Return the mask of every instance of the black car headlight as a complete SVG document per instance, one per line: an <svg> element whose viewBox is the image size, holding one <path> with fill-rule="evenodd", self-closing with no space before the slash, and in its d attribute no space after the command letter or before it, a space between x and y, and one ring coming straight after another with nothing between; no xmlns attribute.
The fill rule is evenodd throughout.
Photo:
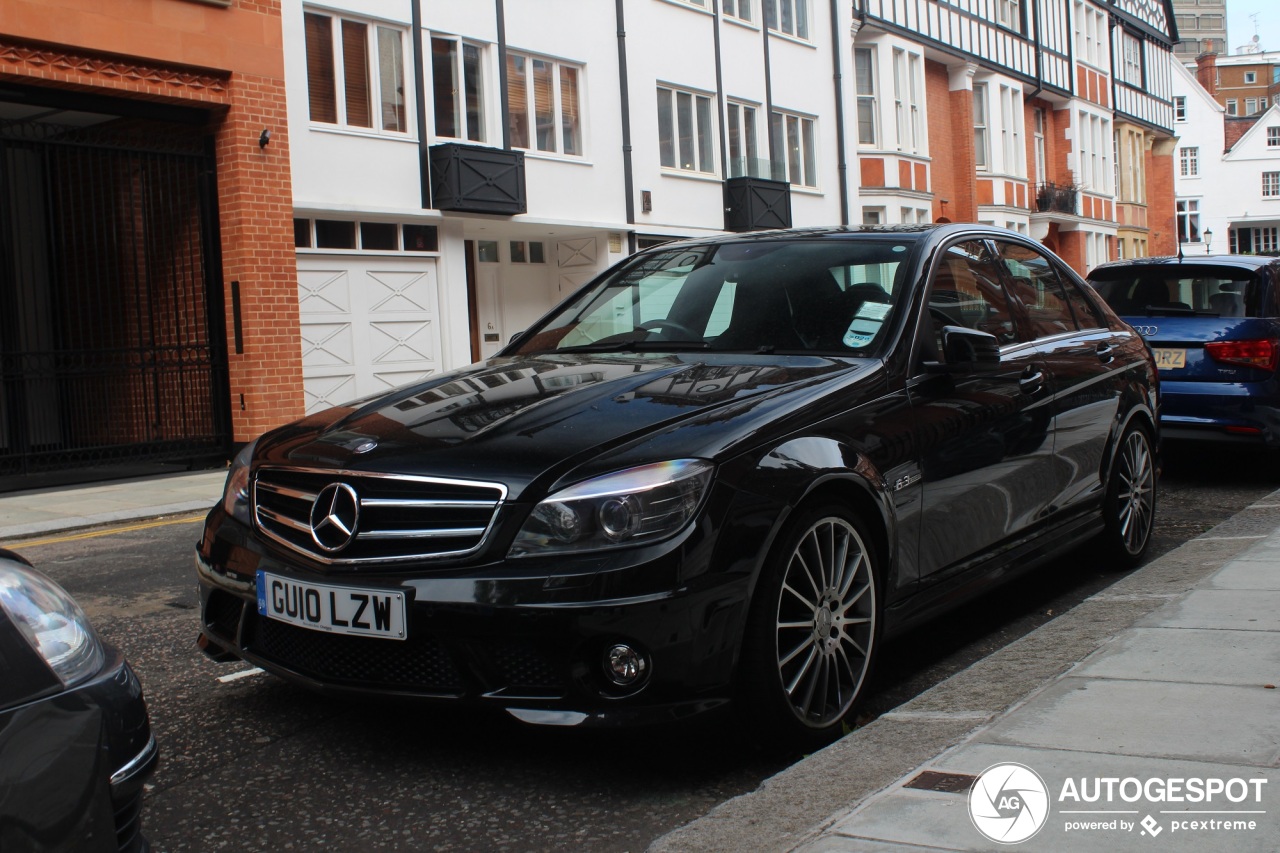
<svg viewBox="0 0 1280 853"><path fill-rule="evenodd" d="M512 544L508 557L517 557L569 552L580 552L639 545L666 538L684 528L698 510L712 475L714 465L703 460L684 459L641 466L611 473L573 485L549 496L534 508Z"/></svg>
<svg viewBox="0 0 1280 853"><path fill-rule="evenodd" d="M56 583L39 572L19 564L7 561L0 568L0 606L27 642L66 687L71 687L97 674L104 664L105 656L101 643L78 604Z"/></svg>
<svg viewBox="0 0 1280 853"><path fill-rule="evenodd" d="M251 525L249 489L250 465L256 441L247 444L238 452L231 465L224 488L222 503L224 511L230 516L246 525Z"/></svg>

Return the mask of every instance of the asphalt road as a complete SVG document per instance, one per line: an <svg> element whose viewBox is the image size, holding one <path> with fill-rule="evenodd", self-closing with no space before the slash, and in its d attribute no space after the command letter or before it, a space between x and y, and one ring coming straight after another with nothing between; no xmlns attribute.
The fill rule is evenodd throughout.
<svg viewBox="0 0 1280 853"><path fill-rule="evenodd" d="M91 536L24 548L24 553L76 595L104 637L124 649L143 681L163 756L145 804L144 827L156 851L357 850L643 850L652 839L704 813L723 800L752 789L788 762L747 749L732 728L717 720L673 731L605 734L528 729L498 717L424 711L417 706L332 701L300 691L238 663L214 664L197 651L192 549L200 521L171 519L138 529L93 531ZM868 714L881 714L1073 606L1119 577L1083 548L885 648ZM1275 490L1277 474L1245 453L1167 453L1152 558L1171 549Z"/></svg>

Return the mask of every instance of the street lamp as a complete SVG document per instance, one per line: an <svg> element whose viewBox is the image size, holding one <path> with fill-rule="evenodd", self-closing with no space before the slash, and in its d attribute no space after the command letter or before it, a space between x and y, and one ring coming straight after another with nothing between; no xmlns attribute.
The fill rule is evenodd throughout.
<svg viewBox="0 0 1280 853"><path fill-rule="evenodd" d="M1206 229L1204 232L1206 254L1210 254L1210 248L1212 240L1213 235L1213 231L1210 229Z"/></svg>

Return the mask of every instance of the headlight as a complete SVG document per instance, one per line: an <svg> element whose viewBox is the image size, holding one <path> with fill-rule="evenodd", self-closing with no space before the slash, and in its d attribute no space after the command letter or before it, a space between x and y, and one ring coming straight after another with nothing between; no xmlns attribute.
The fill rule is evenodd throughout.
<svg viewBox="0 0 1280 853"><path fill-rule="evenodd" d="M80 607L61 587L40 573L15 563L7 563L0 572L0 605L31 646L44 660L65 686L70 687L98 673L104 664L104 654L101 644Z"/></svg>
<svg viewBox="0 0 1280 853"><path fill-rule="evenodd" d="M536 506L515 539L508 556L515 557L555 553L588 551L645 544L675 534L688 523L700 505L713 471L712 464L703 460L685 459L631 468L582 482L551 495Z"/></svg>
<svg viewBox="0 0 1280 853"><path fill-rule="evenodd" d="M238 452L231 465L224 489L222 505L225 512L237 520L247 525L251 524L250 516L249 487L250 463L256 443L255 441L247 444Z"/></svg>

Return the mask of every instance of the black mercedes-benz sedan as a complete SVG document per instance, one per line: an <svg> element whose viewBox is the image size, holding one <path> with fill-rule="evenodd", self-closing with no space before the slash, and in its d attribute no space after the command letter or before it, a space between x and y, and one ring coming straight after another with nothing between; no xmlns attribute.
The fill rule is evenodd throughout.
<svg viewBox="0 0 1280 853"><path fill-rule="evenodd" d="M159 754L140 683L120 651L100 640L78 605L61 587L16 553L0 548L0 851L7 853L41 853L45 851L144 853L151 848L141 832L142 787L156 767Z"/></svg>
<svg viewBox="0 0 1280 853"><path fill-rule="evenodd" d="M321 692L408 696L492 706L532 724L599 726L671 720L732 703L765 739L803 744L834 737L858 702L884 639L1097 535L1121 565L1138 560L1147 547L1155 506L1158 403L1155 365L1142 340L1055 255L1018 233L976 225L773 232L670 244L636 254L590 282L488 361L319 413L266 434L240 452L198 545L202 648L217 659L239 658Z"/></svg>

